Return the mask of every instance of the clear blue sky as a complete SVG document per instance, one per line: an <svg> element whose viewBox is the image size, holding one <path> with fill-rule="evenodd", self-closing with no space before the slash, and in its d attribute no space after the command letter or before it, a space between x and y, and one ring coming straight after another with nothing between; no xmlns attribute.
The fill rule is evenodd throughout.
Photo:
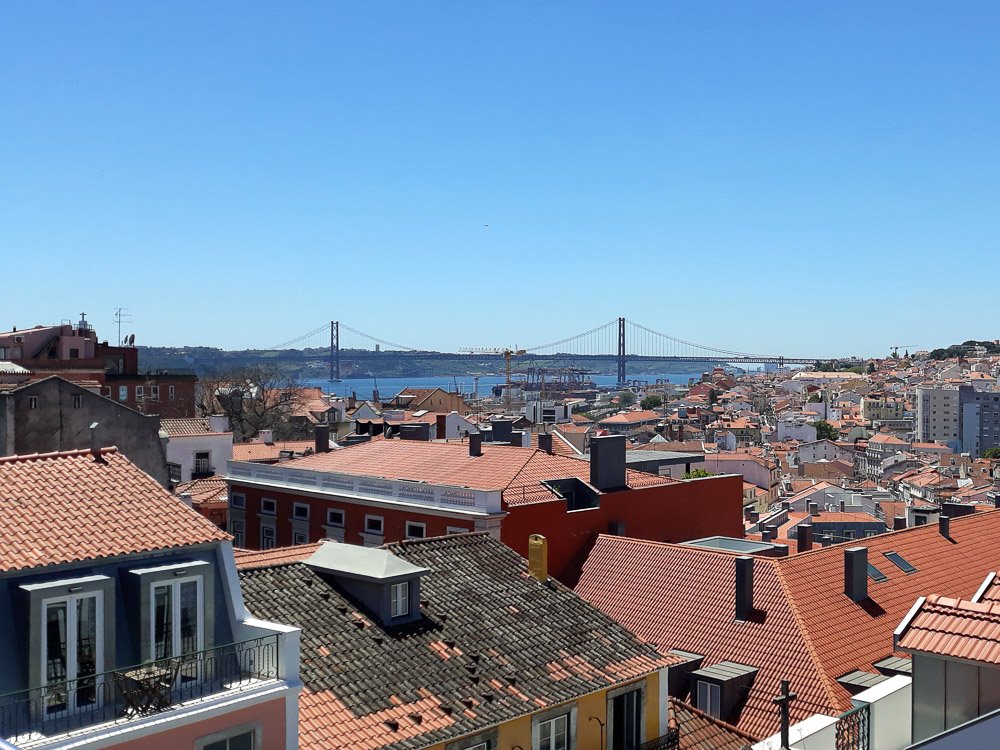
<svg viewBox="0 0 1000 750"><path fill-rule="evenodd" d="M0 328L56 322L86 309L102 334L114 338L110 319L117 304L129 307L139 344L271 346L335 318L395 342L437 348L545 343L624 315L657 330L726 348L808 355L884 353L890 344L941 345L970 338L995 338L1000 207L1000 5L993 3L582 3L4 2L0 13Z"/></svg>

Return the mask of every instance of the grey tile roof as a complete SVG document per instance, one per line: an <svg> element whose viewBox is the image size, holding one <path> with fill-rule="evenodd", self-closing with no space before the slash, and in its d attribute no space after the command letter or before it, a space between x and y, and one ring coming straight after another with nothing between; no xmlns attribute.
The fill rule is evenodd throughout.
<svg viewBox="0 0 1000 750"><path fill-rule="evenodd" d="M485 534L467 534L390 544L387 549L412 564L431 569L421 580L421 621L385 629L308 564L297 562L240 571L247 608L256 616L301 627L301 676L305 687L300 703L300 742L302 748L416 748L454 739L598 690L637 679L677 660L641 643L624 628L556 582L541 583L527 575L525 559Z"/></svg>

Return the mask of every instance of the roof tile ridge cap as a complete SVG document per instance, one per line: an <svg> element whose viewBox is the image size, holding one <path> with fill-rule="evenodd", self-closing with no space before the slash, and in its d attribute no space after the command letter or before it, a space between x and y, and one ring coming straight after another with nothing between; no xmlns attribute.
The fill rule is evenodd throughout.
<svg viewBox="0 0 1000 750"><path fill-rule="evenodd" d="M806 649L812 661L821 686L831 706L840 708L841 702L838 697L836 684L825 669L818 651L813 643L795 600L791 595L791 591L785 578L780 561L795 558L773 558L775 562L772 566L784 594L785 599Z"/></svg>
<svg viewBox="0 0 1000 750"><path fill-rule="evenodd" d="M518 470L513 475L508 483L501 488L501 492L505 491L511 488L517 479L525 470L529 462L538 454L544 452L536 448L534 449L528 449L525 451L528 455ZM514 447L512 446L501 446L504 447Z"/></svg>
<svg viewBox="0 0 1000 750"><path fill-rule="evenodd" d="M683 705L685 710L689 711L700 718L704 718L714 724L721 726L734 733L754 743L759 741L750 734L736 726L713 716L684 701L679 698L673 696L669 696L669 700L671 704L679 703Z"/></svg>
<svg viewBox="0 0 1000 750"><path fill-rule="evenodd" d="M74 449L63 451L55 451L43 453L36 453L5 456L0 457L0 464L7 463L19 463L56 458L67 458L93 455L94 451L85 448L83 449ZM107 455L118 452L117 446L101 447L97 452L98 455Z"/></svg>

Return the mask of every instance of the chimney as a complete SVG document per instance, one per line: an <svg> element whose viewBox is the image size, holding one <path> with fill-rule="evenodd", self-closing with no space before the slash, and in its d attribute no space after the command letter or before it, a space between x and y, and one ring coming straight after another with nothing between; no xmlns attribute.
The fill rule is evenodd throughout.
<svg viewBox="0 0 1000 750"><path fill-rule="evenodd" d="M550 433L539 433L537 437L538 441L538 448L551 455L553 452L552 444L553 438Z"/></svg>
<svg viewBox="0 0 1000 750"><path fill-rule="evenodd" d="M754 560L752 556L738 556L736 560L736 590L735 594L736 620L745 621L749 620L753 610L753 568Z"/></svg>
<svg viewBox="0 0 1000 750"><path fill-rule="evenodd" d="M769 524L766 528L769 534L769 540L772 541L778 539L778 528L779 528L777 524Z"/></svg>
<svg viewBox="0 0 1000 750"><path fill-rule="evenodd" d="M820 535L819 540L822 547L827 547L832 545L833 541L831 536L827 534L823 535Z"/></svg>
<svg viewBox="0 0 1000 750"><path fill-rule="evenodd" d="M852 547L844 550L844 592L853 602L859 602L868 598L867 583L867 547Z"/></svg>
<svg viewBox="0 0 1000 750"><path fill-rule="evenodd" d="M229 418L224 414L213 414L208 416L209 427L212 432L217 433L226 433L230 431Z"/></svg>
<svg viewBox="0 0 1000 750"><path fill-rule="evenodd" d="M846 508L846 501L842 499L841 499L839 503L839 508L840 512L845 512Z"/></svg>
<svg viewBox="0 0 1000 750"><path fill-rule="evenodd" d="M950 539L950 518L942 514L938 517L939 532L944 537Z"/></svg>
<svg viewBox="0 0 1000 750"><path fill-rule="evenodd" d="M543 583L548 580L547 565L547 540L543 535L535 534L529 535L528 566L528 571L532 578Z"/></svg>
<svg viewBox="0 0 1000 750"><path fill-rule="evenodd" d="M436 433L435 438L439 440L445 439L447 436L447 414L438 414L435 419Z"/></svg>
<svg viewBox="0 0 1000 750"><path fill-rule="evenodd" d="M813 543L813 528L812 524L800 524L797 528L797 550L799 553L811 551Z"/></svg>
<svg viewBox="0 0 1000 750"><path fill-rule="evenodd" d="M791 502L786 500L781 502L781 506L783 511L788 511L792 510L792 504Z"/></svg>
<svg viewBox="0 0 1000 750"><path fill-rule="evenodd" d="M258 440L262 443L270 445L274 443L273 436L273 430L269 429L263 429L258 431Z"/></svg>
<svg viewBox="0 0 1000 750"><path fill-rule="evenodd" d="M478 457L482 455L482 432L473 432L469 434L469 455L472 457Z"/></svg>
<svg viewBox="0 0 1000 750"><path fill-rule="evenodd" d="M492 442L503 443L510 443L512 438L513 428L513 421L506 419L499 419L492 422Z"/></svg>
<svg viewBox="0 0 1000 750"><path fill-rule="evenodd" d="M314 434L314 449L315 453L322 453L329 452L330 448L329 443L329 438L330 430L328 424L316 424Z"/></svg>
<svg viewBox="0 0 1000 750"><path fill-rule="evenodd" d="M765 543L770 542L772 538L770 528L766 528L761 531L761 541Z"/></svg>
<svg viewBox="0 0 1000 750"><path fill-rule="evenodd" d="M182 502L189 507L193 507L193 494L190 492L183 492L178 496Z"/></svg>
<svg viewBox="0 0 1000 750"><path fill-rule="evenodd" d="M894 531L901 530L907 528L907 520L906 516L895 516L893 519L893 523L892 527Z"/></svg>
<svg viewBox="0 0 1000 750"><path fill-rule="evenodd" d="M818 503L814 502L809 502L808 505L809 514L812 516L818 516L819 514Z"/></svg>
<svg viewBox="0 0 1000 750"><path fill-rule="evenodd" d="M591 438L590 467L590 484L600 491L605 492L626 488L626 464L625 460L626 444L625 435L608 435Z"/></svg>
<svg viewBox="0 0 1000 750"><path fill-rule="evenodd" d="M98 432L99 422L94 422L89 426L90 436L90 446L91 452L95 459L96 460L100 460L101 453Z"/></svg>

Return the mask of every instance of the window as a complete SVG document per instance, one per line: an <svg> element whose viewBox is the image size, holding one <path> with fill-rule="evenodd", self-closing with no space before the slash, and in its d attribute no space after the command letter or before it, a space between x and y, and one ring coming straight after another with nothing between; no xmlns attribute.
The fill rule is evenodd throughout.
<svg viewBox="0 0 1000 750"><path fill-rule="evenodd" d="M365 515L365 533L374 534L382 535L384 532L383 518L381 516Z"/></svg>
<svg viewBox="0 0 1000 750"><path fill-rule="evenodd" d="M69 348L69 359L79 359L79 348Z"/></svg>
<svg viewBox="0 0 1000 750"><path fill-rule="evenodd" d="M260 727L258 723L233 728L198 739L195 743L195 750L260 750Z"/></svg>
<svg viewBox="0 0 1000 750"><path fill-rule="evenodd" d="M78 409L82 407L82 394L73 394L73 408Z"/></svg>
<svg viewBox="0 0 1000 750"><path fill-rule="evenodd" d="M168 400L171 400L169 401L175 400L175 388L173 385L169 385L171 386L168 386Z"/></svg>
<svg viewBox="0 0 1000 750"><path fill-rule="evenodd" d="M272 499L263 498L261 499L260 510L261 514L272 515L276 515L276 501Z"/></svg>
<svg viewBox="0 0 1000 750"><path fill-rule="evenodd" d="M44 711L50 715L94 705L97 701L99 673L104 673L103 592L90 592L73 596L44 600L43 605L44 623L41 634L41 672L45 686L43 693Z"/></svg>
<svg viewBox="0 0 1000 750"><path fill-rule="evenodd" d="M123 402L128 400L128 385L123 385L119 387L119 396L118 394L119 401Z"/></svg>
<svg viewBox="0 0 1000 750"><path fill-rule="evenodd" d="M294 532L292 541L293 545L302 545L308 543L308 534L300 532Z"/></svg>
<svg viewBox="0 0 1000 750"><path fill-rule="evenodd" d="M240 493L233 493L230 499L230 504L232 508L239 509L245 509L246 505L246 499L244 494Z"/></svg>
<svg viewBox="0 0 1000 750"><path fill-rule="evenodd" d="M418 522L406 522L406 539L421 539L426 537L426 524Z"/></svg>
<svg viewBox="0 0 1000 750"><path fill-rule="evenodd" d="M262 524L261 529L261 549L264 550L272 549L276 546L275 537L275 529L273 525L267 524Z"/></svg>
<svg viewBox="0 0 1000 750"><path fill-rule="evenodd" d="M135 397L137 401L143 399L144 397L145 390L143 386L135 386Z"/></svg>
<svg viewBox="0 0 1000 750"><path fill-rule="evenodd" d="M391 607L390 616L394 618L407 615L409 611L409 583L405 581L403 582L391 585L390 590Z"/></svg>
<svg viewBox="0 0 1000 750"><path fill-rule="evenodd" d="M203 580L200 575L161 582L153 583L150 600L150 641L152 645L152 659L157 660L195 654L204 649L203 617ZM179 677L181 682L194 681L198 675L198 660L188 660L182 668Z"/></svg>
<svg viewBox="0 0 1000 750"><path fill-rule="evenodd" d="M613 750L631 750L640 746L642 742L642 689L633 689L611 697L609 701L609 724L608 728L609 740L609 747Z"/></svg>
<svg viewBox="0 0 1000 750"><path fill-rule="evenodd" d="M539 731L539 750L569 750L569 737L568 714L564 714L545 721L540 721L538 725Z"/></svg>
<svg viewBox="0 0 1000 750"><path fill-rule="evenodd" d="M234 537L234 546L240 548L245 548L245 530L244 521L240 520L230 519L230 532Z"/></svg>
<svg viewBox="0 0 1000 750"><path fill-rule="evenodd" d="M150 388L150 400L159 400L159 385L151 385Z"/></svg>
<svg viewBox="0 0 1000 750"><path fill-rule="evenodd" d="M888 577L872 564L868 562L867 569L867 574L874 582L883 582L889 579Z"/></svg>
<svg viewBox="0 0 1000 750"><path fill-rule="evenodd" d="M851 540L855 538L855 530L844 530L843 535L844 539Z"/></svg>
<svg viewBox="0 0 1000 750"><path fill-rule="evenodd" d="M345 516L343 510L335 509L327 509L327 525L332 526L343 527L345 524Z"/></svg>
<svg viewBox="0 0 1000 750"><path fill-rule="evenodd" d="M884 552L885 557L889 559L897 567L908 574L915 572L918 570L897 552L894 551Z"/></svg>
<svg viewBox="0 0 1000 750"><path fill-rule="evenodd" d="M30 396L28 399L28 406L29 410L33 410L37 409L38 403L38 397L34 396Z"/></svg>
<svg viewBox="0 0 1000 750"><path fill-rule="evenodd" d="M720 686L706 681L698 681L697 686L697 700L696 707L712 716L716 718L721 718L721 693Z"/></svg>
<svg viewBox="0 0 1000 750"><path fill-rule="evenodd" d="M309 520L309 515L310 507L308 504L298 503L293 503L293 518L299 520Z"/></svg>
<svg viewBox="0 0 1000 750"><path fill-rule="evenodd" d="M211 473L210 460L210 453L206 451L202 451L194 453L194 467L193 472L196 474L207 474Z"/></svg>

